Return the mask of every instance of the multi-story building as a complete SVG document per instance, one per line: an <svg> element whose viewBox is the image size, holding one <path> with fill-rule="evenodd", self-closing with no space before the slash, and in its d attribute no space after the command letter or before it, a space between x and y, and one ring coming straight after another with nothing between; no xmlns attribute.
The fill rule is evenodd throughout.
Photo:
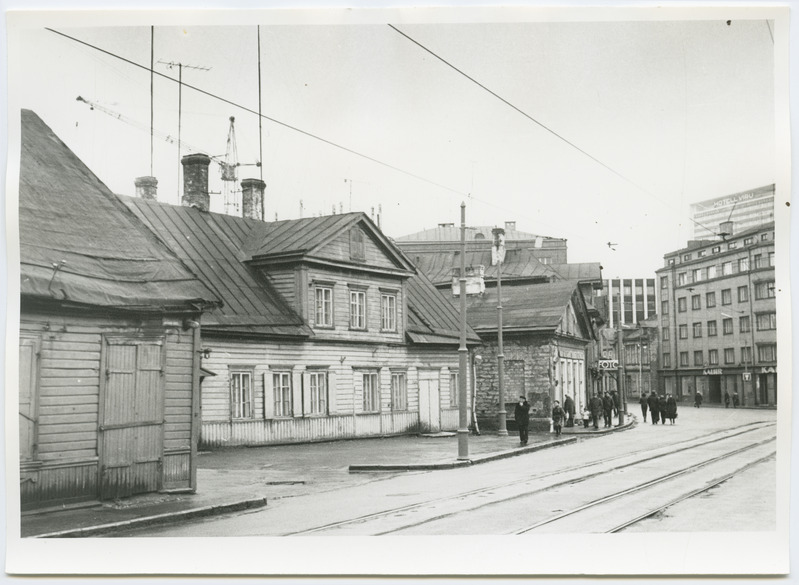
<svg viewBox="0 0 799 585"><path fill-rule="evenodd" d="M717 229L722 224L729 221L733 222L738 233L766 223L774 221L774 210L775 184L746 191L714 198L695 203L690 206L690 216L694 224L694 239L711 238L721 234L724 229Z"/></svg>
<svg viewBox="0 0 799 585"><path fill-rule="evenodd" d="M608 327L616 327L616 320L619 314L617 304L621 302L621 325L633 325L656 315L657 307L655 278L616 278L605 280L605 287L597 294L607 299L597 304L603 305L608 317Z"/></svg>
<svg viewBox="0 0 799 585"><path fill-rule="evenodd" d="M660 295L661 373L666 391L684 399L693 396L698 389L709 403L723 403L725 392L732 396L736 391L744 405L775 405L777 400L776 315L774 260L774 223L770 222L741 232L725 235L722 239L690 241L687 247L664 255L665 266L656 271Z"/></svg>

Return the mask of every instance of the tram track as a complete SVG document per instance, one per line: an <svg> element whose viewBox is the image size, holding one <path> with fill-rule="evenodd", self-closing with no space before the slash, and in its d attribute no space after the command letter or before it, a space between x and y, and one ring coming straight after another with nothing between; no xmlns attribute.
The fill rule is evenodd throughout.
<svg viewBox="0 0 799 585"><path fill-rule="evenodd" d="M609 473L645 463L667 456L675 455L723 441L730 440L774 426L774 423L757 422L746 425L750 428L713 432L655 449L644 448L552 471L492 485L400 506L291 533L286 535L303 535L326 532L333 532L378 521L448 504L458 504L505 489L528 485L558 476L564 476L563 480L534 489L512 494L457 510L427 517L415 522L405 522L399 527L371 533L377 535L387 535L437 521L450 516L471 512L478 509L504 503L521 498L590 480ZM620 465L607 467L607 464L624 459L633 459ZM751 446L744 447L741 452L773 439L767 439ZM578 473L592 468L597 469L588 473ZM646 457L638 458L642 453L647 453ZM683 447L675 449L679 444Z"/></svg>

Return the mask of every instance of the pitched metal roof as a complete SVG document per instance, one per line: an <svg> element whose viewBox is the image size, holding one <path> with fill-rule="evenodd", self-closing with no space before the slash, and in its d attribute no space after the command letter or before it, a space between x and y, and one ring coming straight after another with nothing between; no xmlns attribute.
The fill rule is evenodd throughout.
<svg viewBox="0 0 799 585"><path fill-rule="evenodd" d="M34 112L22 109L20 186L19 193L19 229L21 264L21 293L23 297L63 301L112 308L144 310L189 309L219 302L217 297L192 274L188 268L143 225Z"/></svg>
<svg viewBox="0 0 799 585"><path fill-rule="evenodd" d="M201 211L192 207L180 206L123 196L118 196L160 239L176 253L208 287L225 300L225 306L203 317L203 329L207 331L233 332L249 334L288 335L306 337L312 335L311 330L266 279L261 278L258 271L243 263L242 250L253 232L265 225L260 221Z"/></svg>
<svg viewBox="0 0 799 585"><path fill-rule="evenodd" d="M400 242L424 241L453 242L459 242L461 238L461 226L447 224L424 230L396 238ZM465 238L469 241L477 239L493 240L492 230L497 226L467 226L465 230ZM539 238L547 240L563 240L559 238L553 238L509 228L504 228L506 241L528 240L533 241Z"/></svg>
<svg viewBox="0 0 799 585"><path fill-rule="evenodd" d="M412 341L419 343L452 343L459 340L460 330L460 319L458 310L445 297L446 291L442 292L436 289L427 277L422 272L418 272L408 280L408 317L407 334ZM467 324L467 342L479 342L479 338L473 330Z"/></svg>
<svg viewBox="0 0 799 585"><path fill-rule="evenodd" d="M502 266L502 280L521 279L528 279L544 281L560 275L549 265L542 264L531 252L521 249L507 250L505 261ZM432 252L414 252L410 254L412 262L436 285L443 285L451 282L454 268L459 267L460 263L459 253L452 251L436 251ZM465 263L467 267L481 265L485 266L485 280L495 280L497 275L497 266L491 266L491 248L485 250L473 251L467 251L465 255Z"/></svg>
<svg viewBox="0 0 799 585"><path fill-rule="evenodd" d="M572 263L551 265L551 269L562 279L567 280L571 280L583 282L590 281L596 281L601 285L602 279L601 268L601 264L597 262L590 262L588 263Z"/></svg>

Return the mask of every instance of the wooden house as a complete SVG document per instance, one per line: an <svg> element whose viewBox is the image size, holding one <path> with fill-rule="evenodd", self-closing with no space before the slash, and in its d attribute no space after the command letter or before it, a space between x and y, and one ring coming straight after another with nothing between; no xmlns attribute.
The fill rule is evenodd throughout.
<svg viewBox="0 0 799 585"><path fill-rule="evenodd" d="M363 212L275 222L208 212L207 157L184 157L184 205L176 206L140 198L120 198L226 304L203 316L203 367L217 374L204 380L202 387L202 445L207 447L275 444L458 429L457 393L459 324L458 313ZM244 208L253 209L248 196L263 198L263 182L244 180ZM478 343L478 337L469 330L469 344Z"/></svg>
<svg viewBox="0 0 799 585"><path fill-rule="evenodd" d="M199 434L200 319L202 311L217 304L216 297L181 263L55 135L35 113L23 109L19 198L21 295L19 345L19 421L21 502L23 510L166 490L194 490L196 486L196 438Z"/></svg>

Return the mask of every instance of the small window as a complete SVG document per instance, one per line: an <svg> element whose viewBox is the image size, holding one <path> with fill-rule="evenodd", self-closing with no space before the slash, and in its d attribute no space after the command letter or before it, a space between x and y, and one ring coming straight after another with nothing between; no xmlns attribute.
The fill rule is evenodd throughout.
<svg viewBox="0 0 799 585"><path fill-rule="evenodd" d="M710 365L718 365L719 363L719 357L718 350L716 349L710 349L708 353L708 361Z"/></svg>
<svg viewBox="0 0 799 585"><path fill-rule="evenodd" d="M711 249L711 253L714 254L720 253L721 247L719 246L715 246Z"/></svg>
<svg viewBox="0 0 799 585"><path fill-rule="evenodd" d="M700 259L701 258L706 256L706 250L702 250L697 253L697 255Z"/></svg>
<svg viewBox="0 0 799 585"><path fill-rule="evenodd" d="M749 237L744 239L744 245L749 245L753 243L753 238L751 237Z"/></svg>
<svg viewBox="0 0 799 585"><path fill-rule="evenodd" d="M396 294L381 293L381 330L384 331L395 332L397 329L397 298Z"/></svg>
<svg viewBox="0 0 799 585"><path fill-rule="evenodd" d="M231 415L233 419L249 419L254 418L252 382L252 370L242 371L234 371L230 372Z"/></svg>
<svg viewBox="0 0 799 585"><path fill-rule="evenodd" d="M391 377L391 410L396 411L403 411L407 410L407 377L405 372L392 372Z"/></svg>
<svg viewBox="0 0 799 585"><path fill-rule="evenodd" d="M701 350L698 350L694 351L694 366L702 366L704 363L703 355L703 351Z"/></svg>
<svg viewBox="0 0 799 585"><path fill-rule="evenodd" d="M731 275L732 273L732 262L723 262L721 266L722 266L722 275L724 276Z"/></svg>
<svg viewBox="0 0 799 585"><path fill-rule="evenodd" d="M450 372L449 379L450 377L450 407L454 408L459 406L459 372Z"/></svg>
<svg viewBox="0 0 799 585"><path fill-rule="evenodd" d="M708 337L712 337L717 336L717 322L714 320L709 320L711 321L707 321L707 333Z"/></svg>
<svg viewBox="0 0 799 585"><path fill-rule="evenodd" d="M687 273L683 272L679 273L678 272L677 278L678 276L677 282L678 286L685 285L687 280Z"/></svg>
<svg viewBox="0 0 799 585"><path fill-rule="evenodd" d="M291 417L293 412L292 387L292 379L291 372L274 372L272 375L273 382L274 404L274 413L276 417Z"/></svg>
<svg viewBox="0 0 799 585"><path fill-rule="evenodd" d="M689 355L687 351L685 352L680 352L679 356L680 358L680 366L688 366L689 364Z"/></svg>
<svg viewBox="0 0 799 585"><path fill-rule="evenodd" d="M355 290L350 290L350 329L365 330L366 328L366 295L365 291Z"/></svg>
<svg viewBox="0 0 799 585"><path fill-rule="evenodd" d="M737 242L735 241L731 242L729 242L727 246L728 250L736 249L737 247Z"/></svg>
<svg viewBox="0 0 799 585"><path fill-rule="evenodd" d="M329 287L317 286L314 293L315 297L315 325L318 327L333 327L333 289Z"/></svg>
<svg viewBox="0 0 799 585"><path fill-rule="evenodd" d="M716 296L714 291L710 292L706 292L706 306L707 308L711 308L716 306Z"/></svg>
<svg viewBox="0 0 799 585"><path fill-rule="evenodd" d="M728 305L732 304L731 289L723 289L721 292L722 301L722 305Z"/></svg>
<svg viewBox="0 0 799 585"><path fill-rule="evenodd" d="M745 272L749 270L749 262L747 257L743 257L745 258L740 258L738 261L738 271L741 272Z"/></svg>
<svg viewBox="0 0 799 585"><path fill-rule="evenodd" d="M671 367L671 358L670 353L666 353L664 352L662 356L663 362L663 366L666 368Z"/></svg>
<svg viewBox="0 0 799 585"><path fill-rule="evenodd" d="M669 341L670 339L670 329L666 327L662 328L662 333L661 337L663 341Z"/></svg>
<svg viewBox="0 0 799 585"><path fill-rule="evenodd" d="M751 331L751 324L749 316L740 316L739 319L739 329L740 333L747 333Z"/></svg>
<svg viewBox="0 0 799 585"><path fill-rule="evenodd" d="M741 348L741 359L744 364L753 364L752 355L752 348L747 346ZM764 361L763 359L759 361Z"/></svg>
<svg viewBox="0 0 799 585"><path fill-rule="evenodd" d="M683 312L687 311L687 299L684 297L680 297L682 298L678 298L678 312Z"/></svg>
<svg viewBox="0 0 799 585"><path fill-rule="evenodd" d="M724 335L728 335L733 333L733 319L731 318L724 318L722 322L723 326L723 333Z"/></svg>
<svg viewBox="0 0 799 585"><path fill-rule="evenodd" d="M680 339L687 339L688 337L688 329L687 324L680 324L678 328L679 338Z"/></svg>
<svg viewBox="0 0 799 585"><path fill-rule="evenodd" d="M669 303L667 300L663 300L662 302L661 300L661 314L664 316L669 314Z"/></svg>
<svg viewBox="0 0 799 585"><path fill-rule="evenodd" d="M674 265L675 261L673 258L671 258L667 260L667 265Z"/></svg>
<svg viewBox="0 0 799 585"><path fill-rule="evenodd" d="M667 289L668 287L668 278L667 276L664 276L660 277L660 288L663 289Z"/></svg>
<svg viewBox="0 0 799 585"><path fill-rule="evenodd" d="M725 348L724 351L724 363L727 364L733 364L735 361L735 357L734 348Z"/></svg>
<svg viewBox="0 0 799 585"><path fill-rule="evenodd" d="M692 303L692 310L697 310L701 309L701 295L697 294L696 295L692 295L691 299Z"/></svg>
<svg viewBox="0 0 799 585"><path fill-rule="evenodd" d="M776 362L777 358L776 349L776 344L764 344L758 346L758 362Z"/></svg>
<svg viewBox="0 0 799 585"><path fill-rule="evenodd" d="M327 415L328 389L328 379L327 372L321 371L317 372L311 371L308 375L310 399L310 414L315 415Z"/></svg>
<svg viewBox="0 0 799 585"><path fill-rule="evenodd" d="M379 391L379 383L378 374L375 372L365 372L362 374L363 386L363 412L380 412Z"/></svg>
<svg viewBox="0 0 799 585"><path fill-rule="evenodd" d="M364 235L360 228L356 226L350 229L350 260L362 262L365 261L365 252Z"/></svg>
<svg viewBox="0 0 799 585"><path fill-rule="evenodd" d="M760 236L760 240L763 241L767 241L769 236L768 233L762 233Z"/></svg>
<svg viewBox="0 0 799 585"><path fill-rule="evenodd" d="M700 322L695 322L697 323L693 323L693 338L701 338L702 336L702 323Z"/></svg>
<svg viewBox="0 0 799 585"><path fill-rule="evenodd" d="M771 330L775 330L777 328L776 323L776 313L764 313L756 315L757 331Z"/></svg>
<svg viewBox="0 0 799 585"><path fill-rule="evenodd" d="M683 261L690 261L691 259L691 254L689 253L683 255Z"/></svg>
<svg viewBox="0 0 799 585"><path fill-rule="evenodd" d="M748 302L749 298L749 291L748 286L741 286L737 288L738 298L738 302Z"/></svg>
<svg viewBox="0 0 799 585"><path fill-rule="evenodd" d="M707 279L711 279L716 278L717 274L717 267L714 265L707 267Z"/></svg>

